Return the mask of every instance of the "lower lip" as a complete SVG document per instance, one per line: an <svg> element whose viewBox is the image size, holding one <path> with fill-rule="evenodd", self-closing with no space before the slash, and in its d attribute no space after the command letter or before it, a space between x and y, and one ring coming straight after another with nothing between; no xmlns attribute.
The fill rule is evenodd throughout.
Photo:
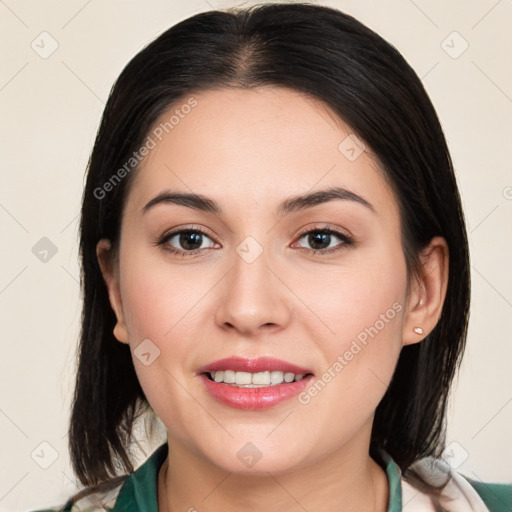
<svg viewBox="0 0 512 512"><path fill-rule="evenodd" d="M265 387L251 388L238 387L223 383L218 383L211 380L204 374L200 375L207 390L213 398L226 405L235 408L245 410L256 410L267 409L296 396L306 388L314 375L309 375L298 381L290 383L283 383L278 385Z"/></svg>

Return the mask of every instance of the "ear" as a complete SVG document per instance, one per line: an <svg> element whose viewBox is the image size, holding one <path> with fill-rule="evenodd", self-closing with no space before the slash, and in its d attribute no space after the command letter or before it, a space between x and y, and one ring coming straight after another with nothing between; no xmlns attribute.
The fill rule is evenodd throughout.
<svg viewBox="0 0 512 512"><path fill-rule="evenodd" d="M418 275L411 284L407 312L404 323L402 336L404 345L416 343L423 340L435 327L441 315L446 294L449 269L449 250L445 239L441 237L434 237L429 244L420 254L420 267L418 271ZM422 332L414 332L419 328Z"/></svg>
<svg viewBox="0 0 512 512"><path fill-rule="evenodd" d="M119 282L119 274L117 266L115 264L111 249L111 242L107 239L101 239L96 246L96 253L103 277L107 287L111 306L115 313L117 320L113 333L117 340L123 343L129 343L128 331L126 327L122 304Z"/></svg>

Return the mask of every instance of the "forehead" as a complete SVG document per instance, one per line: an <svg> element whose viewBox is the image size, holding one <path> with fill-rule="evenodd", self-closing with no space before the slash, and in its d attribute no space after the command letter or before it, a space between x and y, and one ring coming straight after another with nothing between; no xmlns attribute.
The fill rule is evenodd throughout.
<svg viewBox="0 0 512 512"><path fill-rule="evenodd" d="M377 161L367 147L362 153L361 142L338 116L321 101L287 88L266 86L253 89L218 89L198 92L182 98L160 116L149 135L156 142L134 177L130 194L137 208L142 208L146 202L166 188L203 194L213 198L223 198L231 203L238 201L243 206L280 202L285 196L299 194L317 187L340 186L372 196L377 203L393 201L393 197Z"/></svg>

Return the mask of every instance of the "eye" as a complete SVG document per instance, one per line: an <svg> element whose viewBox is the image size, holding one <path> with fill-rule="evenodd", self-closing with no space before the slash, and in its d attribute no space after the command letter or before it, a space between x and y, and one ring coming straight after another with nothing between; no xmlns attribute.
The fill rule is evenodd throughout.
<svg viewBox="0 0 512 512"><path fill-rule="evenodd" d="M310 244L314 248L310 249L304 247L300 247L310 254L331 254L343 249L347 246L353 245L354 241L351 237L339 231L328 226L323 226L304 232L300 235L300 239L306 239L306 243ZM342 242L332 246L333 238L337 238Z"/></svg>
<svg viewBox="0 0 512 512"><path fill-rule="evenodd" d="M174 231L163 236L157 243L157 245L163 245L166 249L172 253L184 256L197 253L208 247L208 244L204 245L205 238L211 240L211 239L202 229L183 229Z"/></svg>
<svg viewBox="0 0 512 512"><path fill-rule="evenodd" d="M220 247L209 236L206 232L198 228L189 228L185 229L176 230L166 234L157 241L156 245L164 247L167 251L180 256L192 255L200 252L206 249ZM299 246L300 249L305 251L309 254L331 254L354 244L354 240L343 232L324 225L305 231L300 235L299 240L305 239L307 243L311 245L313 249L308 249L307 247ZM342 242L333 245L335 237ZM207 242L206 239L211 241L210 246Z"/></svg>

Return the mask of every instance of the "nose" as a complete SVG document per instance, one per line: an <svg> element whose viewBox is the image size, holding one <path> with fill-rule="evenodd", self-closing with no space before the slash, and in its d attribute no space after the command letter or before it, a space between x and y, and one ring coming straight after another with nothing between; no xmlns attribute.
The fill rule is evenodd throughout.
<svg viewBox="0 0 512 512"><path fill-rule="evenodd" d="M234 258L234 264L224 280L219 298L219 305L216 311L216 322L222 329L235 332L246 337L256 337L280 330L286 327L290 319L289 301L290 293L280 278L279 273L268 260L264 250L254 261L238 253Z"/></svg>

